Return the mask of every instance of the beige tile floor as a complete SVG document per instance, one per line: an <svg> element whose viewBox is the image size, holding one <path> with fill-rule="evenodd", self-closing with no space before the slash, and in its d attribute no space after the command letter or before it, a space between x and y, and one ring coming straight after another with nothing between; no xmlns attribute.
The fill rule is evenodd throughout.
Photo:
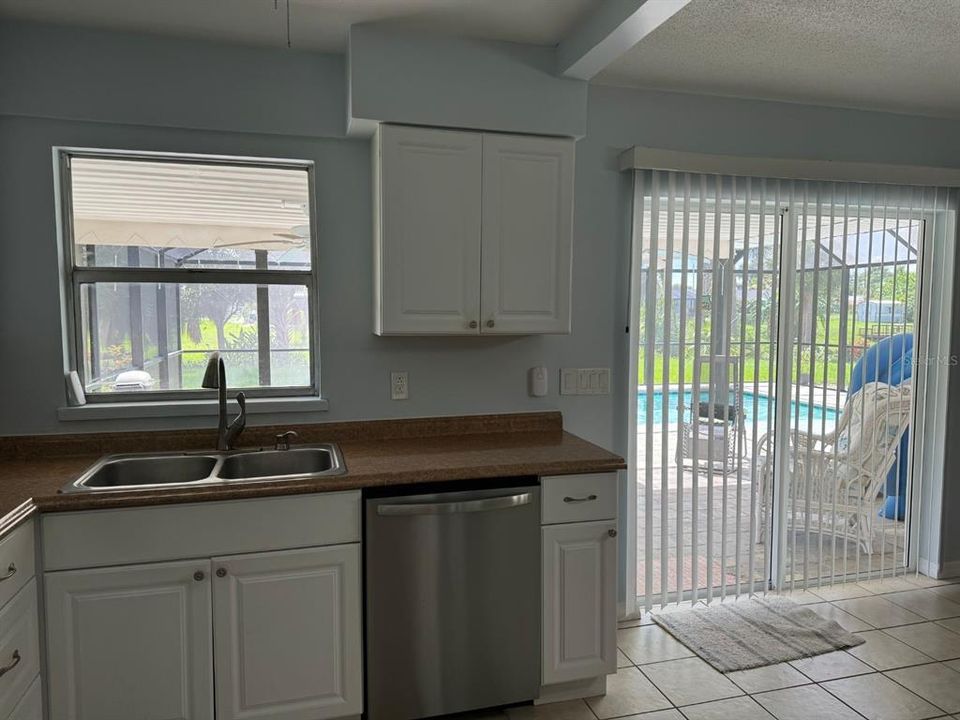
<svg viewBox="0 0 960 720"><path fill-rule="evenodd" d="M649 616L622 624L618 630L618 674L610 677L606 696L549 705L515 707L464 717L509 720L608 720L614 718L646 720L914 720L933 718L960 718L960 584L910 576L799 592L788 596L846 625L867 641L852 650L751 670L721 675L653 623Z"/></svg>

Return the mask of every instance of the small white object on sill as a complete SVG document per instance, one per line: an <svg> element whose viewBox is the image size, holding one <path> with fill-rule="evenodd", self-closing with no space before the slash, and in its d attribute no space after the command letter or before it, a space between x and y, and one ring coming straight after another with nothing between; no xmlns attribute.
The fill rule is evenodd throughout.
<svg viewBox="0 0 960 720"><path fill-rule="evenodd" d="M76 371L71 371L66 374L67 398L68 405L73 406L82 406L86 404L86 400L84 388Z"/></svg>

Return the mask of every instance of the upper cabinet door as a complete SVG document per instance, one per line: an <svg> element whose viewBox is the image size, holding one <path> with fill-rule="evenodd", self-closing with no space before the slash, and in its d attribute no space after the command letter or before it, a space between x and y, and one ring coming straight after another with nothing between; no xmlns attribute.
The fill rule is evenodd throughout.
<svg viewBox="0 0 960 720"><path fill-rule="evenodd" d="M574 140L487 134L483 137L483 186L481 330L484 334L570 333L571 261L574 171Z"/></svg>
<svg viewBox="0 0 960 720"><path fill-rule="evenodd" d="M318 720L348 716L359 716L363 708L361 637L360 545L346 545L214 558L214 635L216 674L217 719Z"/></svg>
<svg viewBox="0 0 960 720"><path fill-rule="evenodd" d="M374 269L376 334L475 334L479 332L482 138L481 134L398 126L382 125L374 142L375 230Z"/></svg>
<svg viewBox="0 0 960 720"><path fill-rule="evenodd" d="M45 578L49 717L65 720L213 720L213 669L209 560L202 560L46 573Z"/></svg>

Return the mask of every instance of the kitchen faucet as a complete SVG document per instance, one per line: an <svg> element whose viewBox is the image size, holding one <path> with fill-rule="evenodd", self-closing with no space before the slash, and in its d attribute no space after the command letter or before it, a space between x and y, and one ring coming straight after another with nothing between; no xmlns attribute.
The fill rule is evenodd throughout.
<svg viewBox="0 0 960 720"><path fill-rule="evenodd" d="M227 388L224 362L219 352L213 352L209 357L201 385L204 389L218 389L218 429L217 450L230 450L237 438L244 429L246 420L245 397L244 392L238 392L236 398L240 408L240 413L231 423L227 423Z"/></svg>

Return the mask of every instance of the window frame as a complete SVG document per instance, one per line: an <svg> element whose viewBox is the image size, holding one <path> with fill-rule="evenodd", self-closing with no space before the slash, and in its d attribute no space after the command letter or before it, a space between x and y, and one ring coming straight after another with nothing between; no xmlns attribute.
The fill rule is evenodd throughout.
<svg viewBox="0 0 960 720"><path fill-rule="evenodd" d="M83 385L85 376L82 324L81 286L91 282L157 283L161 282L184 283L305 286L307 292L310 384L305 386L259 387L230 387L231 393L242 390L248 398L320 398L319 280L317 208L314 161L307 160L255 157L71 147L54 147L55 183L61 286L61 317L66 371L77 371ZM220 268L181 268L87 267L77 265L73 218L71 161L79 157L105 159L160 161L189 164L209 164L302 170L307 173L310 256L310 270L240 270ZM203 400L216 399L216 390L195 389L135 391L85 394L87 403L103 404Z"/></svg>

